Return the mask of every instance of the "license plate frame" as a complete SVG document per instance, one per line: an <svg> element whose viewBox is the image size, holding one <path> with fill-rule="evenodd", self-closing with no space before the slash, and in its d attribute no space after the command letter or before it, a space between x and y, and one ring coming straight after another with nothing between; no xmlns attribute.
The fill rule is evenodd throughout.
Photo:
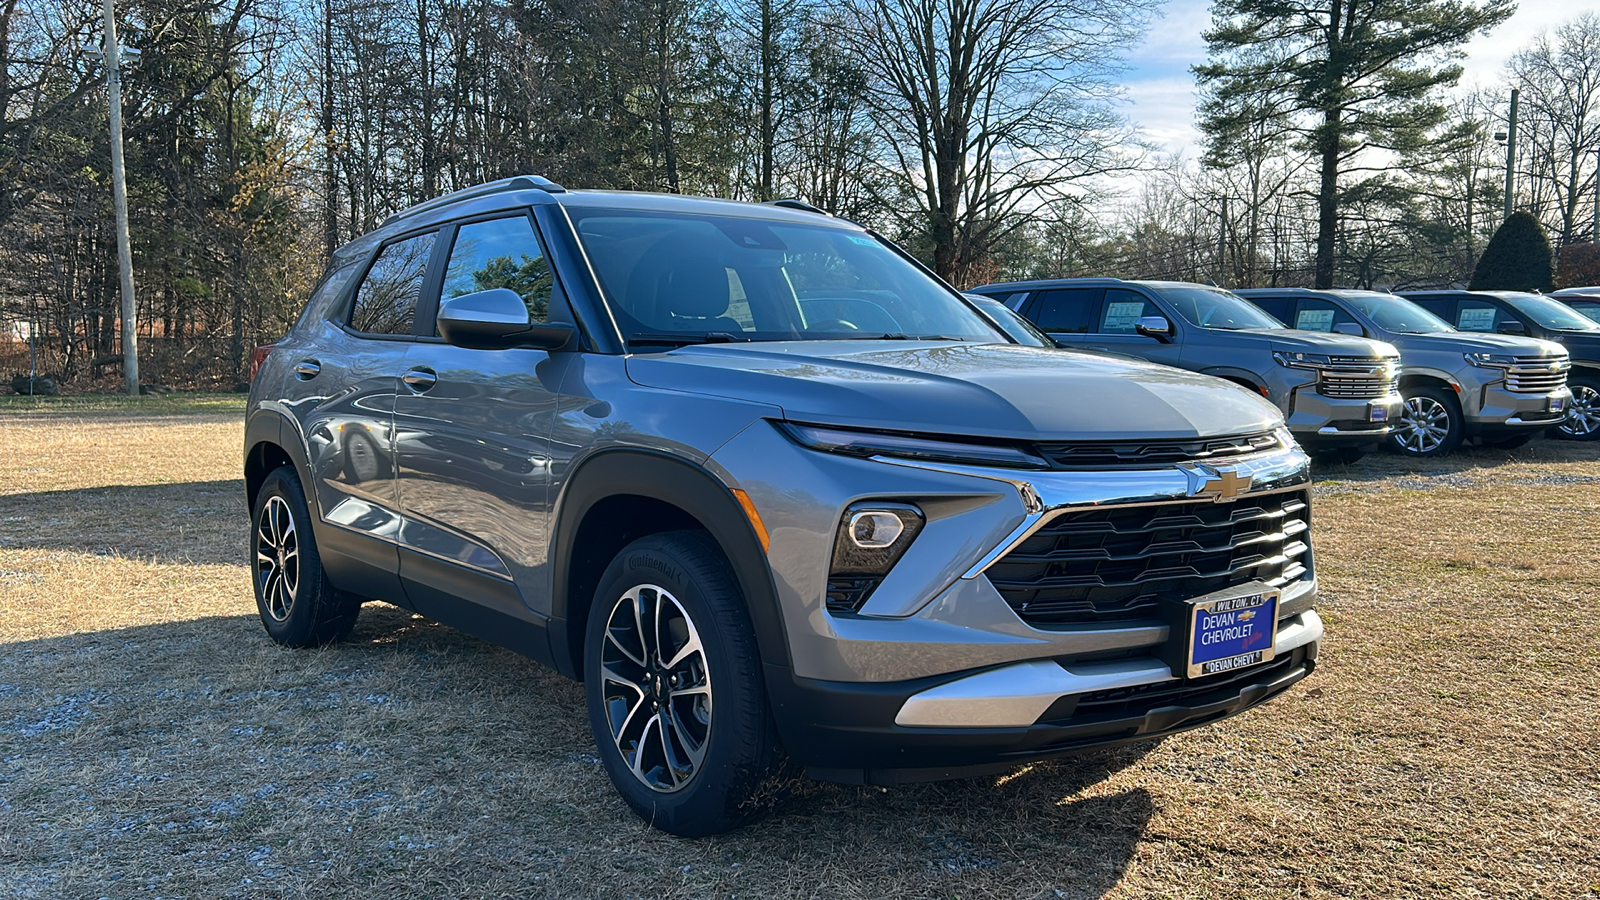
<svg viewBox="0 0 1600 900"><path fill-rule="evenodd" d="M1192 601L1187 610L1187 638L1184 659L1186 677L1191 679L1240 670L1267 663L1274 659L1277 618L1282 593L1275 588L1214 595ZM1197 647L1203 651L1203 658L1197 659Z"/></svg>
<svg viewBox="0 0 1600 900"><path fill-rule="evenodd" d="M1566 412L1568 408L1567 398L1563 397L1552 397L1548 399L1546 406L1546 411L1553 414L1556 413Z"/></svg>

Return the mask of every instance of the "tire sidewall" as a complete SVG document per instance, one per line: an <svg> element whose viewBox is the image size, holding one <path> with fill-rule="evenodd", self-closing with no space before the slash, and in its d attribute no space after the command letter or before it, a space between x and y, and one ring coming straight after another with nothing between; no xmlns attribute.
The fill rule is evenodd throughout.
<svg viewBox="0 0 1600 900"><path fill-rule="evenodd" d="M1447 433L1438 446L1430 450L1417 451L1404 447L1397 429L1386 439L1389 449L1403 456L1422 458L1445 455L1455 451L1461 445L1465 432L1464 415L1458 399L1446 391L1430 386L1403 391L1403 398L1407 403L1415 398L1426 397L1440 404L1445 410L1449 418L1449 425ZM1407 414L1402 411L1402 418Z"/></svg>
<svg viewBox="0 0 1600 900"><path fill-rule="evenodd" d="M720 558L721 578L703 586L691 573L704 570L704 559L694 560L679 532L643 538L624 548L606 569L596 590L585 631L584 677L586 704L599 755L620 794L638 815L658 828L683 836L700 836L727 830L748 817L739 807L768 763L763 758L747 759L752 745L765 751L766 703L754 641L736 581ZM623 594L640 585L656 585L673 595L692 621L702 643L713 700L706 756L687 784L673 792L657 792L639 781L628 766L611 735L600 679L602 641L612 611Z"/></svg>

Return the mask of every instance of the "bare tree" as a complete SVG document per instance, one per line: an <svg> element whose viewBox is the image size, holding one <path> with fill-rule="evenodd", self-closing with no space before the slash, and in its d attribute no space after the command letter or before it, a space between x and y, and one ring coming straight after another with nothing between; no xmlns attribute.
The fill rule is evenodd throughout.
<svg viewBox="0 0 1600 900"><path fill-rule="evenodd" d="M1597 167L1595 155L1600 149L1600 15L1586 13L1557 28L1554 37L1543 35L1511 59L1508 68L1514 82L1520 86L1524 121L1519 138L1528 149L1520 156L1533 213L1550 227L1560 244L1571 243L1587 233L1585 215L1590 207L1583 198L1596 192ZM1600 240L1600 236L1587 235L1590 240Z"/></svg>

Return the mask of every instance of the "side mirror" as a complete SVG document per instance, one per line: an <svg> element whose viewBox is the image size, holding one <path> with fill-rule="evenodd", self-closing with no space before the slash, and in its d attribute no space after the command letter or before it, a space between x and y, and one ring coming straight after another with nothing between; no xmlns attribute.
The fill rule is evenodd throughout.
<svg viewBox="0 0 1600 900"><path fill-rule="evenodd" d="M569 343L575 332L572 326L564 324L532 324L526 306L518 294L508 288L494 288L448 299L442 302L437 317L439 334L450 344L469 349L505 349L517 347L531 347L550 350L558 349Z"/></svg>
<svg viewBox="0 0 1600 900"><path fill-rule="evenodd" d="M1527 335L1527 330L1521 321L1515 320L1502 320L1496 328L1497 333L1504 335L1514 335L1523 336Z"/></svg>
<svg viewBox="0 0 1600 900"><path fill-rule="evenodd" d="M1340 322L1332 325L1332 332L1341 334L1360 337L1365 336L1364 330L1357 322Z"/></svg>
<svg viewBox="0 0 1600 900"><path fill-rule="evenodd" d="M1163 316L1145 316L1138 319L1135 324L1135 332L1141 335L1152 338L1160 342L1167 343L1171 341L1171 327L1169 321Z"/></svg>

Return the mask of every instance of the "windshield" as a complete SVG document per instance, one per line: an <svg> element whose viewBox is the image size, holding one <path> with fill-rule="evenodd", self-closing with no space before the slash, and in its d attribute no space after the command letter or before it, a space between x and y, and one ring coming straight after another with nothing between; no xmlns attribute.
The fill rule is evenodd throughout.
<svg viewBox="0 0 1600 900"><path fill-rule="evenodd" d="M1561 331L1600 331L1600 325L1559 302L1539 295L1513 292L1498 294L1520 314L1545 328Z"/></svg>
<svg viewBox="0 0 1600 900"><path fill-rule="evenodd" d="M978 309L988 319L1018 343L1027 346L1055 348L1057 344L1026 319L999 301L982 295L968 294L966 296Z"/></svg>
<svg viewBox="0 0 1600 900"><path fill-rule="evenodd" d="M1227 330L1252 329L1283 329L1287 326L1247 301L1225 290L1196 285L1159 285L1158 289L1163 297L1190 323L1200 327Z"/></svg>
<svg viewBox="0 0 1600 900"><path fill-rule="evenodd" d="M1456 330L1450 324L1407 299L1397 296L1374 293L1360 293L1353 292L1340 295L1352 306L1384 330L1394 333L1417 334L1451 332Z"/></svg>
<svg viewBox="0 0 1600 900"><path fill-rule="evenodd" d="M1004 335L942 285L882 243L861 232L823 224L813 225L734 216L599 209L570 209L577 232L625 338L632 344L670 344L755 340L920 339L995 342Z"/></svg>

